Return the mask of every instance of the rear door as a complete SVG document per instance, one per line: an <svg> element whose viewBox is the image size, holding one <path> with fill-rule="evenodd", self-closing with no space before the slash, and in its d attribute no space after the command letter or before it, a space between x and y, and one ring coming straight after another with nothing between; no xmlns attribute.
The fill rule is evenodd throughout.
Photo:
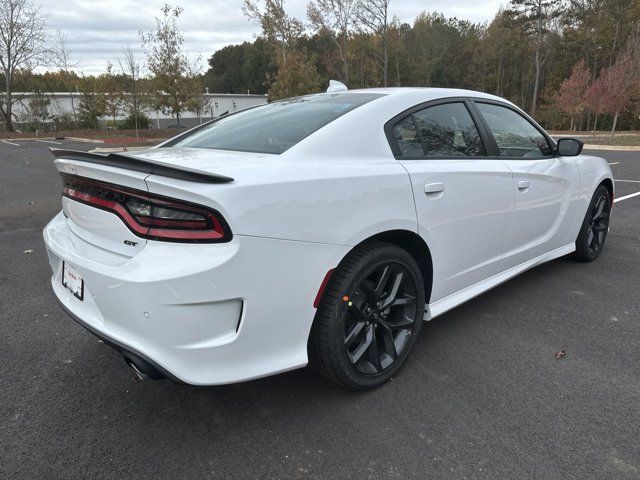
<svg viewBox="0 0 640 480"><path fill-rule="evenodd" d="M495 274L503 270L502 257L511 223L514 205L513 180L511 170L499 159L490 159L479 131L470 113L470 102L465 99L447 99L446 101L430 102L410 110L387 122L386 131L396 157L410 174L419 224L419 232L431 249L434 273L433 289L430 301L432 303Z"/></svg>
<svg viewBox="0 0 640 480"><path fill-rule="evenodd" d="M554 145L541 128L516 109L506 104L475 99L474 105L491 135L489 148L493 149L514 174L515 212L504 255L505 267L510 268L575 241L570 236L578 217L579 171L574 157L555 157Z"/></svg>

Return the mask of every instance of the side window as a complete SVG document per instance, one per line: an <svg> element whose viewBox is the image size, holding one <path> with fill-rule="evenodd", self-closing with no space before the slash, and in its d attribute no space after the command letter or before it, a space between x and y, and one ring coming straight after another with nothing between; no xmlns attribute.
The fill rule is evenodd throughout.
<svg viewBox="0 0 640 480"><path fill-rule="evenodd" d="M400 149L401 155L406 157L415 156L422 156L424 153L422 143L412 118L412 116L408 116L396 124L394 128L394 137Z"/></svg>
<svg viewBox="0 0 640 480"><path fill-rule="evenodd" d="M538 129L525 118L511 109L497 105L477 102L476 105L485 120L495 139L501 156L532 157L540 157L552 155L552 150L547 140Z"/></svg>
<svg viewBox="0 0 640 480"><path fill-rule="evenodd" d="M448 157L475 156L487 155L475 125L465 105L460 102L455 102L428 107L416 112L395 125L394 134L403 156ZM411 138L412 153L406 153L408 143L407 138ZM411 132L410 136L407 132Z"/></svg>

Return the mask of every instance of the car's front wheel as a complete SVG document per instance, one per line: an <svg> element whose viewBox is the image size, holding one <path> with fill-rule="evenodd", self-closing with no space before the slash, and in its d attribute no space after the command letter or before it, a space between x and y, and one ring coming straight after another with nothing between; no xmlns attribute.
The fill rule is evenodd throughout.
<svg viewBox="0 0 640 480"><path fill-rule="evenodd" d="M600 185L595 191L586 213L578 236L576 240L576 249L574 257L582 261L591 261L596 259L601 254L608 231L611 208L611 196L608 189L604 185Z"/></svg>
<svg viewBox="0 0 640 480"><path fill-rule="evenodd" d="M344 387L356 389L367 389L376 387L387 381L399 370L412 348L421 329L424 312L425 298L424 284L421 271L413 257L405 250L395 245L382 242L371 242L357 247L341 263L333 274L324 294L315 318L309 345L311 362L322 374Z"/></svg>

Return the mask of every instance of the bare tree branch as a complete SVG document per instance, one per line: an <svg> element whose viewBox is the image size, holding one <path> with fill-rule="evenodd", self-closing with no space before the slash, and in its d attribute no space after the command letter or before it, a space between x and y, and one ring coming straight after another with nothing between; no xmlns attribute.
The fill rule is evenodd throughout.
<svg viewBox="0 0 640 480"><path fill-rule="evenodd" d="M383 52L382 56L383 74L383 86L387 88L388 80L388 46L389 16L388 12L389 8L390 0L361 0L357 13L357 17L359 22L359 27L363 30L368 30L381 38Z"/></svg>
<svg viewBox="0 0 640 480"><path fill-rule="evenodd" d="M348 71L348 46L351 34L357 25L358 19L358 12L360 5L360 0L311 0L307 8L307 15L309 20L316 31L330 31L338 49L343 66L342 79L347 84L349 80Z"/></svg>
<svg viewBox="0 0 640 480"><path fill-rule="evenodd" d="M14 79L18 70L31 70L45 61L51 51L47 46L46 18L40 13L40 7L35 5L29 0L1 0L0 5L0 67L5 78L5 92L0 111L7 131L13 131L13 116L12 112Z"/></svg>

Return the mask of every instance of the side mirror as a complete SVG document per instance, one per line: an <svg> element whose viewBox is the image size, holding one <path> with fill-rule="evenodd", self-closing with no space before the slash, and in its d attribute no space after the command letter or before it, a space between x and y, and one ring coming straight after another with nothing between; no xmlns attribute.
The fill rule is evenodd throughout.
<svg viewBox="0 0 640 480"><path fill-rule="evenodd" d="M574 138L562 138L557 141L557 145L556 150L558 155L563 156L576 156L580 154L583 148L584 144L582 141Z"/></svg>

